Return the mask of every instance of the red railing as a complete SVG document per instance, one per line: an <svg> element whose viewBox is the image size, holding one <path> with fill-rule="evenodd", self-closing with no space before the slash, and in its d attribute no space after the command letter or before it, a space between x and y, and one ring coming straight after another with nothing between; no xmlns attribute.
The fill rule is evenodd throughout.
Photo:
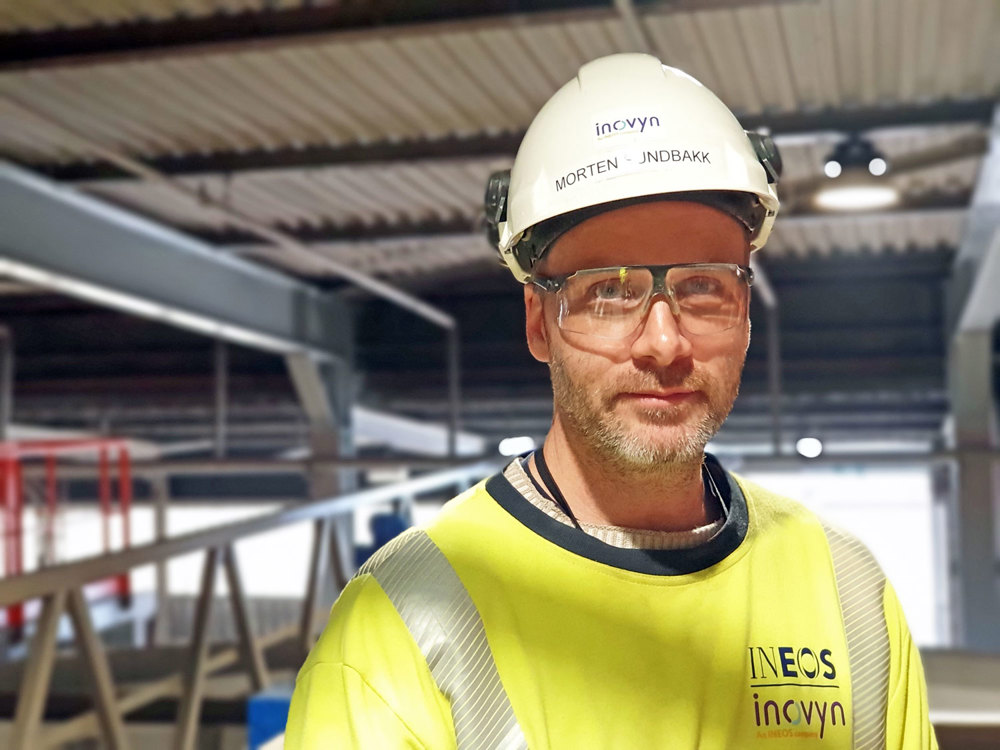
<svg viewBox="0 0 1000 750"><path fill-rule="evenodd" d="M112 517L117 510L121 518L122 543L125 548L130 545L130 515L132 496L131 464L127 441L120 439L72 439L0 442L0 495L4 546L3 573L6 578L24 573L24 501L23 466L26 461L41 460L44 464L44 507L41 514L43 559L47 565L57 562L55 523L58 503L58 458L69 456L81 458L96 455L99 506L102 520L102 551L111 552L111 531ZM25 602L18 602L7 607L6 618L12 641L19 639L23 633L25 621ZM129 573L122 573L112 580L112 591L126 604L131 596ZM117 509L113 505L112 462L117 458Z"/></svg>

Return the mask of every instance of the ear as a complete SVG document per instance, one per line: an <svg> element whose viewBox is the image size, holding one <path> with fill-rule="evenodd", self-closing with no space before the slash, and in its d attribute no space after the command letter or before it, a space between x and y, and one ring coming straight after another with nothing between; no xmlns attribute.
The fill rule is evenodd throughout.
<svg viewBox="0 0 1000 750"><path fill-rule="evenodd" d="M525 284L524 293L526 328L526 335L529 351L535 359L541 362L548 362L550 358L544 318L543 301L541 296L531 284Z"/></svg>

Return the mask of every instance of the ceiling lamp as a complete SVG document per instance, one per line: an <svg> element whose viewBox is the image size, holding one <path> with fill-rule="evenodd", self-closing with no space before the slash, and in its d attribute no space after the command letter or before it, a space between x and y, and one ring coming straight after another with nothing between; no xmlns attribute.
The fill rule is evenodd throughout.
<svg viewBox="0 0 1000 750"><path fill-rule="evenodd" d="M813 200L818 208L830 211L854 211L887 208L899 202L898 189L880 179L888 172L888 164L884 156L877 151L870 140L854 135L836 145L824 164L823 171L830 181L822 186L816 193Z"/></svg>

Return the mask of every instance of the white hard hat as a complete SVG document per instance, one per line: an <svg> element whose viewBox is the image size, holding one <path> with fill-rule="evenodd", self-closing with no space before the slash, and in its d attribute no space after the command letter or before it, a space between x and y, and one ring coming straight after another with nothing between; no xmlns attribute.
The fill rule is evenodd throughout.
<svg viewBox="0 0 1000 750"><path fill-rule="evenodd" d="M528 281L532 267L559 235L584 219L625 202L648 200L653 196L709 203L735 216L747 227L752 250L764 246L779 208L776 184L782 165L771 138L745 131L723 102L693 77L646 54L627 53L608 56L588 63L542 107L524 135L511 171L492 175L486 197L487 218L502 259L519 281Z"/></svg>

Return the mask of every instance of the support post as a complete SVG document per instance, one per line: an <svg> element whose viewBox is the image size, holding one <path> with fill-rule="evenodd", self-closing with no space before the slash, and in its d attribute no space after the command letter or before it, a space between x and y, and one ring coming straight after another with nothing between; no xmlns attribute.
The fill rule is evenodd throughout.
<svg viewBox="0 0 1000 750"><path fill-rule="evenodd" d="M11 750L34 750L40 746L40 729L55 656L58 624L65 607L66 591L60 590L45 597L24 669L11 736Z"/></svg>
<svg viewBox="0 0 1000 750"><path fill-rule="evenodd" d="M107 746L111 750L124 750L128 747L122 717L119 711L112 676L104 648L93 625L87 603L80 589L73 588L68 594L68 608L73 624L77 643L88 666L93 682L95 707L101 730Z"/></svg>
<svg viewBox="0 0 1000 750"><path fill-rule="evenodd" d="M351 516L338 516L331 518L330 524L329 555L330 579L335 589L335 596L339 594L346 586L350 579L353 571L353 559L345 560L347 553L353 551L353 546L345 541L345 527L354 521ZM354 535L350 534L347 539L352 539Z"/></svg>
<svg viewBox="0 0 1000 750"><path fill-rule="evenodd" d="M303 607L301 616L299 642L303 654L307 654L311 648L319 601L322 589L324 577L323 573L330 537L330 519L319 519L314 522L313 541L309 565L307 587L303 602Z"/></svg>
<svg viewBox="0 0 1000 750"><path fill-rule="evenodd" d="M167 560L161 560L155 565L156 597L156 609L153 622L153 638L149 639L154 644L164 645L169 639L168 629L170 600L169 587L168 564ZM158 473L149 477L150 486L154 499L154 535L157 542L164 541L168 534L168 509L170 497L169 478L165 473Z"/></svg>
<svg viewBox="0 0 1000 750"><path fill-rule="evenodd" d="M767 365L772 427L772 448L775 456L781 455L783 449L782 420L782 393L780 339L780 320L778 299L765 268L756 257L751 257L751 265L754 276L753 281L754 296L759 299L765 308L767 319Z"/></svg>
<svg viewBox="0 0 1000 750"><path fill-rule="evenodd" d="M772 427L772 449L775 456L780 456L783 451L782 410L781 402L782 397L780 338L780 317L778 307L774 306L767 309L768 378Z"/></svg>
<svg viewBox="0 0 1000 750"><path fill-rule="evenodd" d="M1000 313L1000 229L1000 105L995 110L989 133L989 148L983 160L967 216L962 242L956 255L950 288L951 318L955 325L948 360L948 384L951 400L958 473L951 506L953 548L950 555L955 576L951 585L953 621L957 647L983 651L1000 651L1000 471L990 452L1000 447L994 379L996 370L994 344Z"/></svg>
<svg viewBox="0 0 1000 750"><path fill-rule="evenodd" d="M227 451L228 384L228 347L225 341L220 339L215 342L214 352L215 378L215 420L214 443L214 454L217 459L225 458Z"/></svg>
<svg viewBox="0 0 1000 750"><path fill-rule="evenodd" d="M7 326L0 325L0 443L9 438L10 424L13 418L13 391L14 369L14 349L12 333Z"/></svg>
<svg viewBox="0 0 1000 750"><path fill-rule="evenodd" d="M461 428L460 419L461 400L460 383L460 337L458 324L447 330L448 364L448 401L449 405L448 418L448 456L453 459L457 458L459 432Z"/></svg>
<svg viewBox="0 0 1000 750"><path fill-rule="evenodd" d="M959 647L983 651L1000 651L1000 566L998 562L998 522L1000 518L1000 471L990 451L998 447L997 406L992 387L993 359L993 331L964 331L954 338L950 354L950 387L955 429L955 441L958 452L956 496L951 508L954 545L952 555L956 577L950 588L953 594L953 629Z"/></svg>
<svg viewBox="0 0 1000 750"><path fill-rule="evenodd" d="M182 694L173 746L174 750L194 750L196 741L206 676L205 664L208 652L209 626L219 554L218 548L213 547L206 550L200 592L196 607L189 660L183 686Z"/></svg>
<svg viewBox="0 0 1000 750"><path fill-rule="evenodd" d="M243 660L254 691L260 691L269 685L269 679L263 654L254 635L252 624L233 545L229 544L223 549L223 557L236 631Z"/></svg>

